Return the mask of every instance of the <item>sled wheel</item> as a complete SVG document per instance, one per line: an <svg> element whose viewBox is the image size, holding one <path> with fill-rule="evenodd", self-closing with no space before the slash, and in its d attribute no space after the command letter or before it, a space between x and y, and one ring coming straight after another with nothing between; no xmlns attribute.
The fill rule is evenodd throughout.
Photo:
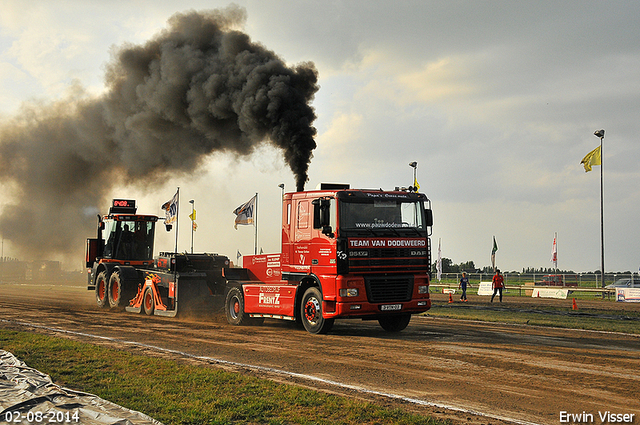
<svg viewBox="0 0 640 425"><path fill-rule="evenodd" d="M319 289L315 287L310 287L305 292L302 300L300 317L304 326L307 331L313 334L325 334L330 331L334 323L334 319L324 319L322 312L322 296Z"/></svg>
<svg viewBox="0 0 640 425"><path fill-rule="evenodd" d="M155 303L153 290L151 287L147 287L144 292L143 299L143 308L146 315L150 316L154 314L155 308Z"/></svg>

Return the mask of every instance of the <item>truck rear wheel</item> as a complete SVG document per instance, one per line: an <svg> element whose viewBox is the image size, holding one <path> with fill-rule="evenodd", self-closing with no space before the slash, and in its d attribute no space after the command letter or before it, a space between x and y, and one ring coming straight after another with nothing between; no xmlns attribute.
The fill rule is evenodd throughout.
<svg viewBox="0 0 640 425"><path fill-rule="evenodd" d="M251 323L250 318L244 311L244 298L241 288L233 287L228 291L225 302L225 312L228 323L234 325L246 325Z"/></svg>
<svg viewBox="0 0 640 425"><path fill-rule="evenodd" d="M147 287L144 292L143 297L143 308L146 315L150 316L154 314L155 308L155 302L153 290L151 287Z"/></svg>
<svg viewBox="0 0 640 425"><path fill-rule="evenodd" d="M96 302L99 307L103 308L109 306L108 299L108 290L107 271L101 271L98 275L95 282L95 290Z"/></svg>
<svg viewBox="0 0 640 425"><path fill-rule="evenodd" d="M131 290L127 288L125 283L120 275L120 273L116 271L111 276L109 280L108 291L108 300L110 308L117 308L122 307L127 305L129 300L132 298Z"/></svg>
<svg viewBox="0 0 640 425"><path fill-rule="evenodd" d="M411 314L404 314L402 315L396 315L378 318L379 323L383 329L389 332L399 332L405 329L408 325L411 319Z"/></svg>
<svg viewBox="0 0 640 425"><path fill-rule="evenodd" d="M301 305L301 317L303 325L308 332L314 334L325 334L330 331L334 323L334 319L324 319L322 312L322 296L320 290L316 287L310 287L304 293Z"/></svg>

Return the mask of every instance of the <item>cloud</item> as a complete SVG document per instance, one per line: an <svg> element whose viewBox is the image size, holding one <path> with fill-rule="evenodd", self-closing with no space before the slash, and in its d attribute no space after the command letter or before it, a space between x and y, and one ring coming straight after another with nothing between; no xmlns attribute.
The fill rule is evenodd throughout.
<svg viewBox="0 0 640 425"><path fill-rule="evenodd" d="M0 125L0 177L12 183L13 195L0 216L0 231L23 255L74 254L80 248L72 242L92 227L87 216L79 223L77 213L103 204L109 191L116 185L142 186L159 184L170 176L180 176L198 171L207 156L216 153L228 153L230 158L250 155L263 143L269 143L279 151L295 177L297 190L302 190L307 180L308 167L315 144L314 111L310 104L317 89L317 71L311 62L289 68L278 56L236 29L245 21L245 10L233 6L225 9L177 14L170 18L168 28L143 45L127 44L117 49L107 68L107 90L101 97L91 97L77 84L67 96L58 101L25 104L18 114Z"/></svg>

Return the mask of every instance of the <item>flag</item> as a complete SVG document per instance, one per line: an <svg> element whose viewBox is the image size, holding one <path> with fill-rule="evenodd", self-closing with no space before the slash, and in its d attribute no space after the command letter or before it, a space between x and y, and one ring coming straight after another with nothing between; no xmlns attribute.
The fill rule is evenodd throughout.
<svg viewBox="0 0 640 425"><path fill-rule="evenodd" d="M194 208L192 212L189 216L192 222L192 227L193 231L196 231L197 229L197 225L195 221L196 219L196 211Z"/></svg>
<svg viewBox="0 0 640 425"><path fill-rule="evenodd" d="M417 183L417 178L414 178L414 183L415 191L417 192L420 188L420 186L418 182Z"/></svg>
<svg viewBox="0 0 640 425"><path fill-rule="evenodd" d="M237 231L237 224L248 225L254 223L254 210L255 206L256 196L254 196L247 202L236 208L233 212L236 216L234 227Z"/></svg>
<svg viewBox="0 0 640 425"><path fill-rule="evenodd" d="M554 235L553 243L552 248L552 254L551 259L550 261L554 263L556 269L557 267L557 245L556 236Z"/></svg>
<svg viewBox="0 0 640 425"><path fill-rule="evenodd" d="M599 146L590 152L585 156L581 162L584 166L586 172L592 171L592 166L597 165L601 165L601 146Z"/></svg>
<svg viewBox="0 0 640 425"><path fill-rule="evenodd" d="M238 261L241 256L242 258L242 255L238 249L237 252L237 259Z"/></svg>
<svg viewBox="0 0 640 425"><path fill-rule="evenodd" d="M492 250L491 257L492 266L494 270L496 269L495 264L495 254L498 249L498 248L495 237L494 235L493 240L493 246Z"/></svg>
<svg viewBox="0 0 640 425"><path fill-rule="evenodd" d="M179 195L179 191L177 191L175 195L172 198L172 199L164 203L161 207L165 212L166 215L165 220L165 225L171 224L177 220L177 216Z"/></svg>
<svg viewBox="0 0 640 425"><path fill-rule="evenodd" d="M442 267L441 248L441 241L439 238L438 252L438 256L436 266L437 273L437 277L438 281L441 281L442 271Z"/></svg>

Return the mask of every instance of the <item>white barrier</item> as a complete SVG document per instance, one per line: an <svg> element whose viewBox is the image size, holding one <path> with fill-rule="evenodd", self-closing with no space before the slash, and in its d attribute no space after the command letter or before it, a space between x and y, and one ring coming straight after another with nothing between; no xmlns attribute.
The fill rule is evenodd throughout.
<svg viewBox="0 0 640 425"><path fill-rule="evenodd" d="M480 282L478 288L478 295L485 296L490 296L493 294L492 283L493 282Z"/></svg>
<svg viewBox="0 0 640 425"><path fill-rule="evenodd" d="M640 302L640 288L617 288L616 293L616 302Z"/></svg>
<svg viewBox="0 0 640 425"><path fill-rule="evenodd" d="M569 291L568 289L554 288L533 288L532 297L537 298L537 297L544 298L548 298L567 299Z"/></svg>

